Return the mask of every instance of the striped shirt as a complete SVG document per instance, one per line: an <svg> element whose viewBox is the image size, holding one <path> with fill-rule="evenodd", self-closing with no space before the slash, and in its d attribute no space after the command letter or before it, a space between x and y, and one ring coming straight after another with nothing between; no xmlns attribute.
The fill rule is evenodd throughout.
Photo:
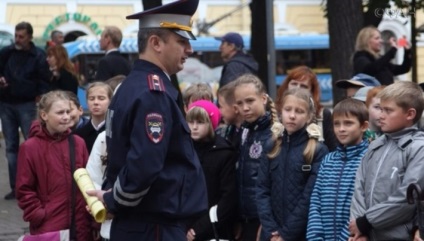
<svg viewBox="0 0 424 241"><path fill-rule="evenodd" d="M349 237L349 232L348 227L349 223L351 199L354 191L355 175L362 159L368 148L368 140L364 139L359 145L346 147L339 146L336 151L330 153L325 156L322 162L314 188L312 192L307 230L307 240L323 240L327 241L336 240L341 240L346 241Z"/></svg>

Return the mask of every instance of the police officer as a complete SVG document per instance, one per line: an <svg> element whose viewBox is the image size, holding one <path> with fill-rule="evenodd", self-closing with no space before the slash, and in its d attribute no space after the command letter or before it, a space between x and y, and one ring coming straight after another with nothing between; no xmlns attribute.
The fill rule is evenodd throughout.
<svg viewBox="0 0 424 241"><path fill-rule="evenodd" d="M129 16L126 19L139 19L138 47L140 59L135 61L132 70L113 98L108 111L106 136L107 134L108 165L105 183L103 189L108 191L89 191L89 195L96 196L105 203L108 212L114 216L109 240L125 241L140 240L165 240L186 241L187 226L201 213L207 209L207 201L206 186L201 166L192 144L189 128L177 103L178 92L171 83L169 76L181 70L185 61L193 51L188 39L195 39L190 27L191 17L197 9L198 0L181 0Z"/></svg>

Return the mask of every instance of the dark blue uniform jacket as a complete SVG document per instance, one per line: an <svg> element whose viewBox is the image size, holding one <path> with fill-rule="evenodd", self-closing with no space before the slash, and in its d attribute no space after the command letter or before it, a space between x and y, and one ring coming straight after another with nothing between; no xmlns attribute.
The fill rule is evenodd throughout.
<svg viewBox="0 0 424 241"><path fill-rule="evenodd" d="M109 211L115 214L115 217L133 217L140 219L152 217L158 220L174 220L190 218L207 209L207 191L203 172L198 158L195 152L190 135L190 130L176 102L178 93L165 73L158 66L143 60L136 60L133 69L116 93L111 102L108 113L107 124L107 137L108 159L107 177L104 189L113 188L112 192L104 195L105 202Z"/></svg>

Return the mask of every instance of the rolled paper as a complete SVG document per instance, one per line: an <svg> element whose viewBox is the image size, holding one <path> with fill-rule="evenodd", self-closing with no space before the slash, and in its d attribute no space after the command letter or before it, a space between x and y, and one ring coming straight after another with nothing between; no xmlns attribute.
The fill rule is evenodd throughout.
<svg viewBox="0 0 424 241"><path fill-rule="evenodd" d="M105 207L101 201L96 197L92 196L89 196L86 192L86 191L91 190L95 190L94 184L93 183L86 169L84 168L80 168L75 171L73 175L76 182L85 199L86 202L96 222L101 223L105 221L107 212Z"/></svg>

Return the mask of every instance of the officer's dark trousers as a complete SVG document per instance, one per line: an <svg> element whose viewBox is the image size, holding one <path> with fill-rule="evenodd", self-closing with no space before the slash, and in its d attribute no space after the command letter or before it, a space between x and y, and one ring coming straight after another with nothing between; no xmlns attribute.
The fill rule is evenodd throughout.
<svg viewBox="0 0 424 241"><path fill-rule="evenodd" d="M167 221L161 222L153 222L150 220L139 220L119 218L114 218L112 223L110 237L110 241L177 241L187 241L186 234L187 230L185 225L181 222L171 222Z"/></svg>

